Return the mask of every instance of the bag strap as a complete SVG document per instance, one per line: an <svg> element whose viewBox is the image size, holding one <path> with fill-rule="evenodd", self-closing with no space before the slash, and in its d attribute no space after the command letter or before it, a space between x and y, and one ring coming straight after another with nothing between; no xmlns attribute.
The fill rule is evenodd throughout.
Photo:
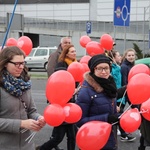
<svg viewBox="0 0 150 150"><path fill-rule="evenodd" d="M20 97L19 98L19 99L22 103L24 107L26 112L27 112L27 106L24 100Z"/></svg>

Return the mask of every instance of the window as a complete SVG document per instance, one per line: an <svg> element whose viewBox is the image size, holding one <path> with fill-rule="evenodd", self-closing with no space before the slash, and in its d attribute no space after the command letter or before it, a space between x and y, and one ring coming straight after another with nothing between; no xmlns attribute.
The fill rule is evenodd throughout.
<svg viewBox="0 0 150 150"><path fill-rule="evenodd" d="M46 56L47 54L47 49L37 49L36 54L35 52L35 56Z"/></svg>

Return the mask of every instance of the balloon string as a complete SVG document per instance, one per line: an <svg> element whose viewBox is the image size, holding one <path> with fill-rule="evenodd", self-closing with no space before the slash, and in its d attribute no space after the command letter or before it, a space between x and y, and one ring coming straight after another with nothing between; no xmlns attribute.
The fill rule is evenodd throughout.
<svg viewBox="0 0 150 150"><path fill-rule="evenodd" d="M19 132L23 133L27 131L29 129L23 129Z"/></svg>
<svg viewBox="0 0 150 150"><path fill-rule="evenodd" d="M128 110L129 110L129 109L132 105L133 104L129 105L129 107L117 118L120 119L124 113ZM118 123L118 121L113 123L111 124L114 125Z"/></svg>
<svg viewBox="0 0 150 150"><path fill-rule="evenodd" d="M145 113L149 113L149 110L147 108L146 110L142 109L139 113L142 113L140 114Z"/></svg>
<svg viewBox="0 0 150 150"><path fill-rule="evenodd" d="M81 85L79 84L76 89L74 93L73 94L73 95L77 94L81 87Z"/></svg>
<svg viewBox="0 0 150 150"><path fill-rule="evenodd" d="M127 89L126 89L121 100L119 107L120 108L123 102L125 95L127 91Z"/></svg>
<svg viewBox="0 0 150 150"><path fill-rule="evenodd" d="M5 45L8 34L9 31L12 23L15 11L17 4L18 0L16 0L14 6L13 12L11 16L11 18L9 22L8 27L6 31L5 38L4 36L4 41L3 41L1 49L3 49L4 45Z"/></svg>
<svg viewBox="0 0 150 150"><path fill-rule="evenodd" d="M34 132L32 133L31 134L25 141L28 141L29 144L37 132Z"/></svg>
<svg viewBox="0 0 150 150"><path fill-rule="evenodd" d="M132 105L131 103L128 108L127 106L127 108L118 118L120 119L124 113L128 111Z"/></svg>
<svg viewBox="0 0 150 150"><path fill-rule="evenodd" d="M118 123L118 121L113 123L111 124L114 125Z"/></svg>

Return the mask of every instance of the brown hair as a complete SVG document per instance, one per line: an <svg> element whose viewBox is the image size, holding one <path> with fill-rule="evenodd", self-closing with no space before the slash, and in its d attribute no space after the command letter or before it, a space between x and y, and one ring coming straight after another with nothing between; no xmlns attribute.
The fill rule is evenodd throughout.
<svg viewBox="0 0 150 150"><path fill-rule="evenodd" d="M5 48L0 52L0 86L2 83L3 78L2 76L5 69L6 64L13 59L14 56L19 55L23 55L25 59L26 54L25 56L25 53L16 46L10 46ZM25 66L21 75L21 78L22 76L24 80L27 81L31 78L29 77L27 67Z"/></svg>
<svg viewBox="0 0 150 150"><path fill-rule="evenodd" d="M108 56L111 60L112 62L118 52L117 50L111 50L110 52L109 50Z"/></svg>
<svg viewBox="0 0 150 150"><path fill-rule="evenodd" d="M71 44L68 45L66 45L62 51L60 55L58 60L59 62L64 61L67 56L65 55L68 54L70 48L75 46Z"/></svg>

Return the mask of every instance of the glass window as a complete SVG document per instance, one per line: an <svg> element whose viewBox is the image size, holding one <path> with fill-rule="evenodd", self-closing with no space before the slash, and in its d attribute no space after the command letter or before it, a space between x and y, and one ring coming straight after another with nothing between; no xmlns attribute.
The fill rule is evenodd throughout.
<svg viewBox="0 0 150 150"><path fill-rule="evenodd" d="M48 49L37 49L36 54L35 52L35 56L46 56L48 51L46 50Z"/></svg>
<svg viewBox="0 0 150 150"><path fill-rule="evenodd" d="M49 54L50 54L56 51L56 49L49 49Z"/></svg>
<svg viewBox="0 0 150 150"><path fill-rule="evenodd" d="M36 49L32 49L29 55L27 56L32 57Z"/></svg>

